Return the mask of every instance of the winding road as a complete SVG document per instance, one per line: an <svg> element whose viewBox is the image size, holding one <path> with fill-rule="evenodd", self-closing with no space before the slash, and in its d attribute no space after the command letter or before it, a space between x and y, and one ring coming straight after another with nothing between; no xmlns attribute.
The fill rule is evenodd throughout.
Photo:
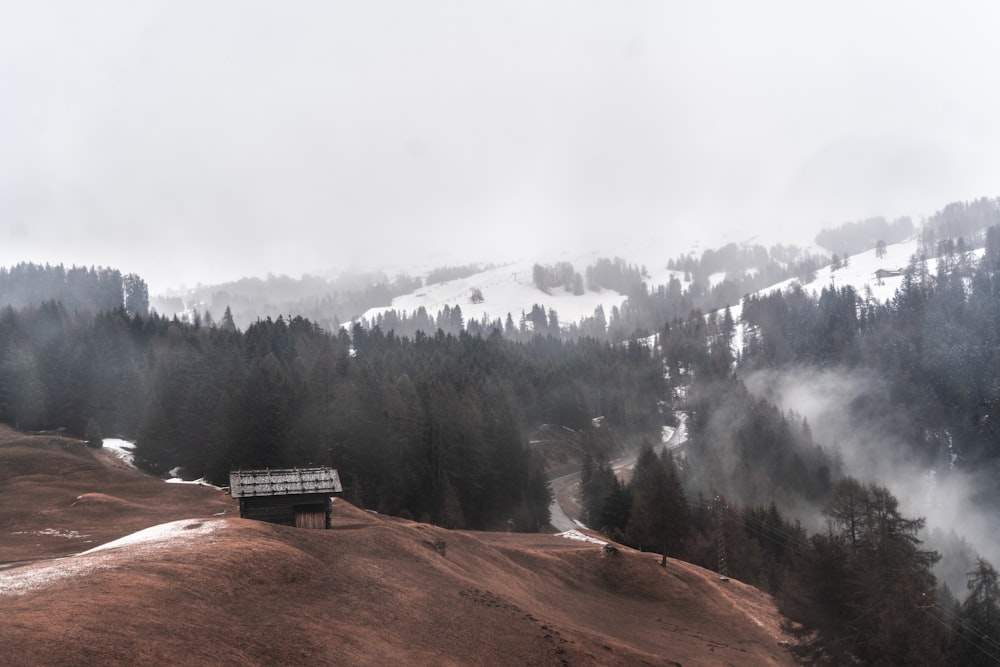
<svg viewBox="0 0 1000 667"><path fill-rule="evenodd" d="M582 509L572 496L580 480L580 467L575 465L567 465L551 470L548 476L553 495L553 499L550 505L550 524L559 533L586 526L570 517L580 516ZM664 438L663 445L671 452L677 452L687 441L686 421L687 415L681 412L678 425L668 437ZM639 454L634 453L612 461L612 467L618 473L631 469Z"/></svg>

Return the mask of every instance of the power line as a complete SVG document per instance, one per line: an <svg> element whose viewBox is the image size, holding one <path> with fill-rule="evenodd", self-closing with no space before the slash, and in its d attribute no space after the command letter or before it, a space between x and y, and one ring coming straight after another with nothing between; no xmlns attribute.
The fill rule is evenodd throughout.
<svg viewBox="0 0 1000 667"><path fill-rule="evenodd" d="M1000 643L970 623L967 619L944 607L933 600L930 605L916 605L930 615L947 629L955 634L982 654L1000 665ZM727 504L717 503L710 503L697 506L714 512L718 510L723 518L727 518L747 530L765 539L783 539L788 550L803 557L811 547L797 536L780 527L768 523L747 511L740 511ZM724 574L722 570L723 564L724 533L720 525L719 533L720 555L720 574ZM838 643L855 638L857 634L826 640L830 644ZM855 623L873 610L869 609L851 623ZM931 613L931 608L935 609L940 613ZM965 631L960 633L955 626Z"/></svg>
<svg viewBox="0 0 1000 667"><path fill-rule="evenodd" d="M967 622L967 620L953 614L936 603L926 606L917 606L939 622L977 650L1000 665L1000 645L992 639ZM930 613L930 608L936 608L940 611L951 615L954 621L970 632L974 633L977 637L988 642L989 648L984 647L976 643L972 638L960 632L955 632L953 627L937 614ZM998 653L995 653L988 649L992 649Z"/></svg>

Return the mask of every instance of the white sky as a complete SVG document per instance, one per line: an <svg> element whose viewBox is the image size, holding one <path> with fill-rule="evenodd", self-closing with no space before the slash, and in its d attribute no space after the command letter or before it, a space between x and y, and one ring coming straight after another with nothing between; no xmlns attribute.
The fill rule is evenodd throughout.
<svg viewBox="0 0 1000 667"><path fill-rule="evenodd" d="M26 261L113 266L145 276L153 292L179 285L256 275L441 261L498 261L515 256L595 249L613 234L663 244L664 261L684 250L668 240L697 234L807 241L819 227L876 215L928 215L950 201L1000 194L1000 89L994 84L1000 59L1000 2L599 2L592 0L497 2L172 1L68 2L0 0L0 266Z"/></svg>

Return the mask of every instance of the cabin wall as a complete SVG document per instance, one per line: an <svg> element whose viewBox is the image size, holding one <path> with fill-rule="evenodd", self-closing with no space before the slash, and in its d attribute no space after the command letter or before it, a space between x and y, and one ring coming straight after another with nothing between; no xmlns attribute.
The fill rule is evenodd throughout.
<svg viewBox="0 0 1000 667"><path fill-rule="evenodd" d="M316 494L306 494L244 497L239 499L241 518L246 518L295 527L317 528L322 529L329 526L330 493L318 493Z"/></svg>

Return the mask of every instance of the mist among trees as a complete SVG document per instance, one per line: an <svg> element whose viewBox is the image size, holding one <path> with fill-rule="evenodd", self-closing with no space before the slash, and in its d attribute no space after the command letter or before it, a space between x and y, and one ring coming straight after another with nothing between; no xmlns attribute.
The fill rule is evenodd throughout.
<svg viewBox="0 0 1000 667"><path fill-rule="evenodd" d="M222 482L233 467L333 465L342 471L347 498L361 506L456 528L538 530L547 526L550 497L544 461L528 435L543 423L569 431L578 443L586 524L628 545L716 569L773 593L802 639L796 651L816 664L993 664L1000 635L1000 599L995 568L958 536L933 533L880 480L852 477L841 443L818 439L808 419L749 389L743 378L760 372L866 378L852 389L847 429L862 432L947 483L952 476L967 483L977 508L994 513L1000 503L998 429L1000 354L1000 231L995 200L949 206L928 220L894 298L881 302L848 286L754 294L756 284L798 276L804 281L824 259L794 248L731 247L670 260L685 279L650 288L644 268L602 259L581 274L568 265L538 266L534 278L539 289L615 289L629 296L623 307L569 324L539 303L505 319L467 320L459 306L410 314L388 311L380 320L333 327L301 315L262 317L242 326L221 290L213 310L166 318L150 308L144 280L112 270L19 265L0 275L0 420L28 431L64 429L96 445L104 434L136 440L136 462L152 474L177 473ZM413 290L421 281L400 274L394 281L361 282L326 305L384 302L394 290ZM833 231L845 259L853 252L849 238L891 239L881 222L869 220ZM679 456L663 451L662 427L684 425L689 438ZM296 281L273 277L243 286L266 300L272 286L298 294ZM631 476L624 480L610 467L612 458L629 449L639 451ZM934 575L943 560L953 561L946 582Z"/></svg>

